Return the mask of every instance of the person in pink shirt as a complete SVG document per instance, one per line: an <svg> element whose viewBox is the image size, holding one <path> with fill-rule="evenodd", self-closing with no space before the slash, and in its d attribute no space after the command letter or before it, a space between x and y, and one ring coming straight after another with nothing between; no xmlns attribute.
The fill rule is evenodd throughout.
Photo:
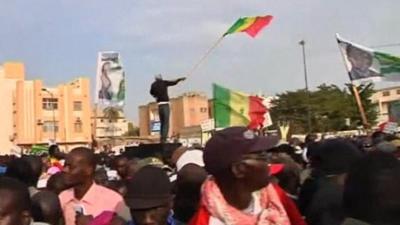
<svg viewBox="0 0 400 225"><path fill-rule="evenodd" d="M65 220L65 225L88 224L95 218L106 212L111 212L125 219L129 219L130 215L124 213L129 211L122 198L118 193L99 185L94 182L94 175L96 164L95 156L92 150L83 147L79 147L72 150L67 156L64 167L65 175L65 182L73 187L60 193L59 197Z"/></svg>

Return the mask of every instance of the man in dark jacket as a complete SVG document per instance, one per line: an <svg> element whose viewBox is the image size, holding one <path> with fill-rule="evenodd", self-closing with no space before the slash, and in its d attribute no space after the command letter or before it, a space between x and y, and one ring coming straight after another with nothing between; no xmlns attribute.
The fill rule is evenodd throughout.
<svg viewBox="0 0 400 225"><path fill-rule="evenodd" d="M169 103L168 88L169 86L173 86L180 82L180 81L184 81L186 78L184 77L169 81L170 80L163 80L161 75L157 75L154 82L152 83L150 93L156 100L158 105L159 111L159 116L161 125L160 130L160 139L161 143L165 143L168 135L169 129L169 122L170 108Z"/></svg>
<svg viewBox="0 0 400 225"><path fill-rule="evenodd" d="M340 139L330 139L324 141L319 145L315 156L315 160L318 160L317 170L320 170L314 182L311 187L311 194L308 195L309 199L307 208L305 210L305 214L308 225L340 225L345 218L342 202L344 182L350 167L353 164L362 157L362 153L350 142L348 140Z"/></svg>
<svg viewBox="0 0 400 225"><path fill-rule="evenodd" d="M341 225L359 225L380 224L390 225L399 224L400 218L400 195L397 193L400 188L400 162L392 154L383 152L376 151L370 153L361 160L355 163L350 170L344 186L343 199L343 205L346 218Z"/></svg>

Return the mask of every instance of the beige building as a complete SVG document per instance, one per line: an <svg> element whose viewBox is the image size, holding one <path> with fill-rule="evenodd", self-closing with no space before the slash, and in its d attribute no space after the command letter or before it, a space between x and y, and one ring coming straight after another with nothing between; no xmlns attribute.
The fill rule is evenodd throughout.
<svg viewBox="0 0 400 225"><path fill-rule="evenodd" d="M12 149L16 149L14 120L13 113L14 109L13 105L14 101L14 95L18 81L23 81L25 78L25 72L24 65L20 63L12 62L8 62L0 66L0 95L2 98L2 102L0 122L1 126L0 133L0 154L9 154Z"/></svg>
<svg viewBox="0 0 400 225"><path fill-rule="evenodd" d="M33 145L40 144L56 143L60 145L62 149L69 149L74 146L81 145L86 145L91 142L91 118L90 95L89 97L90 89L89 79L84 78L80 78L72 82L50 88L44 86L42 80L25 80L25 71L23 63L5 63L0 69L0 88L3 99L2 104L2 115L1 120L2 128L0 132L0 154L7 154L18 146L24 148L29 148Z"/></svg>
<svg viewBox="0 0 400 225"><path fill-rule="evenodd" d="M182 137L182 134L186 134L190 130L200 130L200 124L210 118L209 111L209 102L207 96L201 93L191 92L170 100L170 110L171 108L169 137ZM157 103L153 102L146 105L139 106L139 118L140 136L159 136L159 122L158 107Z"/></svg>
<svg viewBox="0 0 400 225"><path fill-rule="evenodd" d="M394 86L396 87L392 87L380 89L376 91L371 98L372 102L377 104L378 106L378 115L377 124L384 123L382 122L387 122L389 119L389 114L391 102L392 103L400 100L400 86Z"/></svg>
<svg viewBox="0 0 400 225"><path fill-rule="evenodd" d="M128 131L128 125L129 121L127 121L123 112L119 112L119 117L115 120L111 120L108 118L106 118L102 109L97 109L97 112L93 109L92 121L96 120L93 124L92 130L94 131L95 129L95 134L96 138L101 138L120 137L127 133Z"/></svg>
<svg viewBox="0 0 400 225"><path fill-rule="evenodd" d="M45 88L41 80L25 81L18 81L15 94L14 111L14 118L16 142L19 146L23 146L28 147L34 144L45 144L51 142L55 142L67 150L72 147L78 145L85 145L91 142L91 112L89 90L90 86L89 79L84 78L80 78L75 81L52 88Z"/></svg>

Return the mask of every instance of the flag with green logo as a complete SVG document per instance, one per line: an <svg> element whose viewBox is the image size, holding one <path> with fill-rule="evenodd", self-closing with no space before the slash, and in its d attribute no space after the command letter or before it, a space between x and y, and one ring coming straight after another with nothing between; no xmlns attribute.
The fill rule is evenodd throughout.
<svg viewBox="0 0 400 225"><path fill-rule="evenodd" d="M369 48L346 40L337 35L337 40L341 51L344 57L345 63L348 70L349 76L352 81L357 80L391 81L400 81L400 57L394 56L387 53L380 52Z"/></svg>

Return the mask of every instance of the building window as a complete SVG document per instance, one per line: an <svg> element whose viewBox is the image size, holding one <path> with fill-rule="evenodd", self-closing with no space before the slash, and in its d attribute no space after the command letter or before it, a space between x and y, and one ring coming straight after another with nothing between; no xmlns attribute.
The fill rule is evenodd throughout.
<svg viewBox="0 0 400 225"><path fill-rule="evenodd" d="M82 111L82 102L80 101L74 101L73 104L73 110L76 111Z"/></svg>
<svg viewBox="0 0 400 225"><path fill-rule="evenodd" d="M77 120L74 124L74 131L77 133L82 133L82 124L81 120Z"/></svg>
<svg viewBox="0 0 400 225"><path fill-rule="evenodd" d="M206 113L207 112L207 108L205 107L201 107L200 110L201 113Z"/></svg>
<svg viewBox="0 0 400 225"><path fill-rule="evenodd" d="M47 133L48 132L58 132L58 122L56 121L44 121L43 124L43 132Z"/></svg>
<svg viewBox="0 0 400 225"><path fill-rule="evenodd" d="M390 96L390 91L383 91L382 94L383 97Z"/></svg>
<svg viewBox="0 0 400 225"><path fill-rule="evenodd" d="M45 110L57 110L58 108L58 99L56 98L43 98L42 103L42 108Z"/></svg>
<svg viewBox="0 0 400 225"><path fill-rule="evenodd" d="M399 96L400 94L400 89L397 89L396 92Z"/></svg>

